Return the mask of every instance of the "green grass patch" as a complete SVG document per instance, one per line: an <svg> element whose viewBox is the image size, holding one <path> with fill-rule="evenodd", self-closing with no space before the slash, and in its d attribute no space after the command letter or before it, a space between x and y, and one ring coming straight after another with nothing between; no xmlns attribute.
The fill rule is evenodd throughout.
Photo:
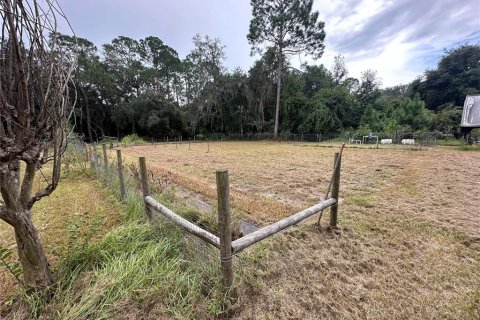
<svg viewBox="0 0 480 320"><path fill-rule="evenodd" d="M445 146L459 146L466 143L465 142L463 139L456 139L452 138L450 139L437 139L436 141L436 145Z"/></svg>
<svg viewBox="0 0 480 320"><path fill-rule="evenodd" d="M361 195L360 194L356 195L351 195L347 197L346 198L344 203L347 205L360 206L360 207L371 208L375 207L378 204L379 200L377 196L369 194L365 195Z"/></svg>
<svg viewBox="0 0 480 320"><path fill-rule="evenodd" d="M126 136L121 139L121 143L129 145L130 144L144 144L146 143L143 138L142 138L136 134L132 134Z"/></svg>
<svg viewBox="0 0 480 320"><path fill-rule="evenodd" d="M477 144L469 145L460 145L457 149L461 151L474 151L479 152L480 150L480 143L475 143Z"/></svg>
<svg viewBox="0 0 480 320"><path fill-rule="evenodd" d="M58 319L111 319L120 316L124 318L176 318L181 319L210 318L222 313L224 301L220 288L220 276L217 260L213 261L192 249L192 245L179 228L161 219L149 222L145 221L144 203L135 178L125 171L126 195L122 203L119 202L118 179L115 174L116 165L112 162L107 173L99 171L94 175L98 180L91 180L94 184L109 191L110 200L122 209L118 212L120 223L101 237L94 236L103 226L99 215L88 218L85 214L74 214L67 217L65 239L65 247L54 270L57 282L52 290L52 299L48 302L45 294L26 295L21 293L19 303L23 306L21 315L17 311L16 315L27 318ZM168 205L174 204L176 199L174 188L166 188L162 193L155 196ZM71 162L69 179L79 179L73 170L79 166L76 160ZM184 214L188 214L186 207L176 204Z"/></svg>
<svg viewBox="0 0 480 320"><path fill-rule="evenodd" d="M210 289L216 285L208 283L211 276L211 270L203 267L185 256L185 244L175 231L167 226L131 222L110 232L100 241L86 248L71 253L61 263L57 271L60 279L53 303L57 314L51 318L58 319L112 319L119 312L125 309L125 303L133 310L144 310L157 316L177 316L183 318L193 318L196 305L215 293Z"/></svg>

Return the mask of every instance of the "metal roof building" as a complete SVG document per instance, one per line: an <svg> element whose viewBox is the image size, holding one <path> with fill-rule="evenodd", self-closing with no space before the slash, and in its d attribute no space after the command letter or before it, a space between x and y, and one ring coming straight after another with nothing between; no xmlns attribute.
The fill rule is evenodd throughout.
<svg viewBox="0 0 480 320"><path fill-rule="evenodd" d="M480 95L467 95L465 101L463 110L461 123L461 127L474 128L480 127Z"/></svg>

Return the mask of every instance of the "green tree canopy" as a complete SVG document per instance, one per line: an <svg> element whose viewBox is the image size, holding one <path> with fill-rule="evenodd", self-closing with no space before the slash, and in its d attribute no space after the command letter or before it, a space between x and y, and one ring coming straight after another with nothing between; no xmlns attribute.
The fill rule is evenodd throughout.
<svg viewBox="0 0 480 320"><path fill-rule="evenodd" d="M463 105L466 95L476 93L480 93L480 43L473 45L462 45L456 48L450 50L446 50L435 69L425 71L424 77L418 79L413 82L411 86L411 96L418 92L428 108L432 110L437 110L446 104Z"/></svg>
<svg viewBox="0 0 480 320"><path fill-rule="evenodd" d="M429 125L430 119L427 109L425 107L425 102L420 99L420 95L417 93L413 99L407 98L401 103L400 107L397 112L397 120L400 125L409 126L415 131L420 130L426 130Z"/></svg>
<svg viewBox="0 0 480 320"><path fill-rule="evenodd" d="M312 12L313 0L251 0L252 12L253 17L250 23L249 33L247 38L252 47L252 51L262 51L261 45L266 44L275 48L277 52L278 61L277 72L277 97L275 115L274 137L278 136L280 112L281 83L282 75L282 61L285 55L298 53L309 54L315 58L319 58L323 55L325 34L324 27L324 23L318 20L318 12Z"/></svg>

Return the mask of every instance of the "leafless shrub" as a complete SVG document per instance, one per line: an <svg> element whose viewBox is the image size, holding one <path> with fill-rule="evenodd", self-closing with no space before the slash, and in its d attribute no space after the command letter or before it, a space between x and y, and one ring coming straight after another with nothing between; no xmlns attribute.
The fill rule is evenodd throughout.
<svg viewBox="0 0 480 320"><path fill-rule="evenodd" d="M55 0L0 0L0 23L1 27L0 40L0 190L3 201L0 205L0 218L13 226L15 230L20 261L24 272L25 283L32 287L48 286L52 281L49 266L31 218L30 210L35 202L51 194L59 182L61 167L61 158L66 148L68 135L67 124L73 112L73 102L69 98L68 92L71 75L74 69L75 57L60 52L56 45L56 36L57 18L65 16ZM32 194L32 186L36 172L47 162L51 162L53 170L46 187ZM20 179L20 161L26 164L23 180Z"/></svg>

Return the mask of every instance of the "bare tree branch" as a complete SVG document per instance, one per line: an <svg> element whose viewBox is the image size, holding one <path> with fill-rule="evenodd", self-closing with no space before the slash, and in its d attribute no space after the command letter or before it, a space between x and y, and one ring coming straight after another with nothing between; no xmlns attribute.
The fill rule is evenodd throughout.
<svg viewBox="0 0 480 320"><path fill-rule="evenodd" d="M71 75L75 67L75 57L58 51L56 27L57 23L56 15L64 18L64 14L55 0L43 0L41 6L38 0L19 1L7 0L0 0L0 15L2 22L0 61L0 121L4 124L0 133L0 170L7 172L11 162L21 160L27 163L27 169L18 198L23 206L31 207L35 201L51 193L58 183L60 176L60 158L66 148L67 140L66 126L73 113L74 101L70 101L68 92ZM35 170L48 161L52 162L53 173L47 188L30 197ZM49 147L53 149L53 154L47 157Z"/></svg>

